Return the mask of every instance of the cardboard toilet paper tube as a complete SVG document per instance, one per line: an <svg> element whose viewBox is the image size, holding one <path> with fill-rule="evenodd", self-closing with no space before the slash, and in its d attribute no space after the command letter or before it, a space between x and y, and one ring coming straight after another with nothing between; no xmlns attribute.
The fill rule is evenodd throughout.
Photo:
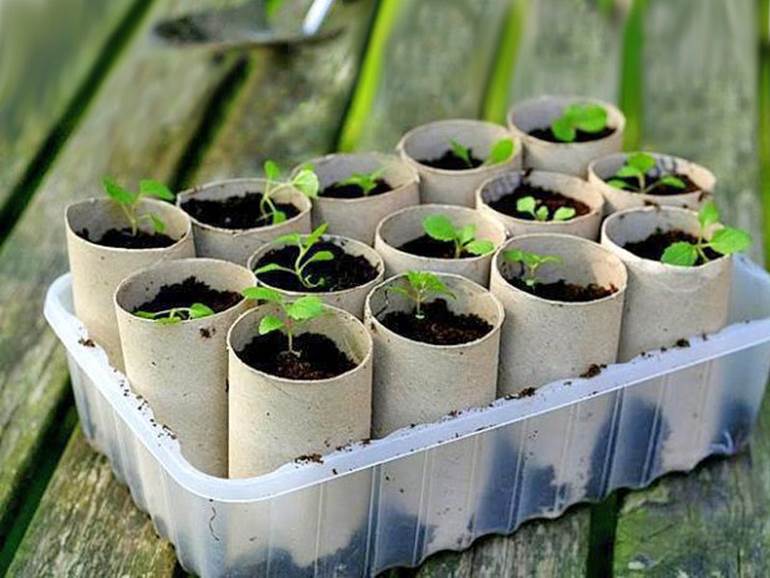
<svg viewBox="0 0 770 578"><path fill-rule="evenodd" d="M348 178L355 173L367 174L382 169L382 177L392 189L385 193L351 199L320 196L313 200L312 219L314 228L324 223L329 225L329 233L355 239L372 246L374 239L374 232L379 221L386 216L405 207L419 204L419 178L416 170L409 164L397 156L371 152L361 153L341 153L328 155L309 161L319 178L321 190L333 184Z"/></svg>
<svg viewBox="0 0 770 578"><path fill-rule="evenodd" d="M377 271L377 276L369 282L359 286L344 290L325 292L304 292L285 290L258 279L259 284L276 290L287 296L289 300L293 300L304 295L314 295L318 297L325 303L346 311L361 319L363 315L364 302L367 295L374 286L382 281L384 274L384 265L381 257L374 249L362 242L356 240L334 235L324 235L321 240L333 243L349 254L355 256L363 256ZM259 262L269 251L286 246L285 242L273 242L258 249L250 258L248 262L248 268L252 271L256 269Z"/></svg>
<svg viewBox="0 0 770 578"><path fill-rule="evenodd" d="M163 286L180 283L192 276L215 290L239 293L256 282L254 275L248 269L225 261L210 259L183 259L140 271L122 282L115 295L115 304L126 367L126 374L133 389L147 400L157 422L166 425L177 435L183 456L195 467L209 474L221 477L227 477L227 364L226 335L234 320L250 307L246 298L227 309L209 316L168 325L134 315L135 309L154 298Z"/></svg>
<svg viewBox="0 0 770 578"><path fill-rule="evenodd" d="M65 211L66 238L70 269L72 276L74 306L77 317L83 322L91 338L105 349L112 365L123 370L123 363L113 300L114 292L121 281L133 272L161 262L194 256L195 252L190 221L185 213L168 203L152 199L142 199L137 209L140 215L150 213L157 215L166 225L165 233L177 241L168 247L147 249L129 249L100 245L82 238L79 234L87 229L91 238L98 239L107 231L114 228L122 229L128 226L125 215L115 202L107 198L83 200L69 205Z"/></svg>
<svg viewBox="0 0 770 578"><path fill-rule="evenodd" d="M522 145L505 127L496 124L477 120L456 119L438 121L416 127L404 135L397 146L398 153L419 172L421 202L457 205L468 207L474 207L474 193L480 184L491 177L509 170L521 168ZM450 147L451 140L455 140L464 146L470 148L475 158L486 159L493 145L500 140L510 138L514 143L514 153L507 161L497 164L485 165L465 170L450 170L431 167L420 162L426 159L440 158Z"/></svg>
<svg viewBox="0 0 770 578"><path fill-rule="evenodd" d="M726 325L732 272L732 257L722 257L694 267L681 267L641 258L623 248L626 243L644 240L658 229L665 231L676 229L698 236L699 226L697 213L686 209L671 207L647 207L615 212L605 220L602 230L602 244L619 257L628 268L629 280L625 306L623 328L618 359L623 363L643 352L672 345L680 339L717 331ZM708 239L717 227L713 227L705 234Z"/></svg>
<svg viewBox="0 0 770 578"><path fill-rule="evenodd" d="M502 333L498 392L500 396L520 393L525 388L538 387L561 378L577 377L587 371L590 366L616 362L627 276L623 263L611 252L597 243L569 235L532 234L511 239L494 257L489 290L503 303L506 318ZM547 264L538 269L538 277L544 284L562 280L584 286L593 283L603 287L614 286L617 290L609 296L586 302L565 302L541 298L515 287L505 279L520 275L521 265L507 261L502 252L517 249L541 255L559 256L564 261L560 264Z"/></svg>
<svg viewBox="0 0 770 578"><path fill-rule="evenodd" d="M243 362L237 353L256 336L261 318L268 314L278 314L276 306L268 304L256 308L241 316L232 327L228 336L229 359L230 457L229 466L230 476L236 478L258 476L271 471L302 456L327 453L333 448L370 437L372 380L372 340L362 323L348 312L329 306L327 314L309 321L302 327L301 333L319 333L328 337L357 364L354 369L333 378L318 380L293 380L274 376L255 369Z"/></svg>
<svg viewBox="0 0 770 578"><path fill-rule="evenodd" d="M215 258L233 262L240 265L246 265L248 259L256 249L282 235L295 232L302 233L309 233L311 220L310 211L312 202L303 194L295 188L286 188L274 193L274 200L281 203L290 203L300 210L298 214L278 224L246 229L230 229L207 224L191 216L197 256ZM185 203L194 198L200 200L222 200L232 197L242 197L255 192L264 192L267 180L259 178L245 178L225 180L206 184L180 193L177 197L177 204L183 211Z"/></svg>
<svg viewBox="0 0 770 578"><path fill-rule="evenodd" d="M454 411L486 405L495 399L500 335L504 314L501 305L491 293L479 285L458 275L440 274L440 278L455 295L454 299L446 298L449 308L457 314L476 314L493 326L489 333L474 341L458 345L442 346L420 342L401 336L381 323L379 319L387 311L409 311L414 306L410 300L387 288L405 283L405 274L390 278L375 288L366 300L365 321L375 343L375 375L372 431L375 437L382 437L400 428L415 424L432 422Z"/></svg>
<svg viewBox="0 0 770 578"><path fill-rule="evenodd" d="M534 233L559 233L577 236L596 241L599 236L604 200L600 192L593 186L582 179L569 175L544 171L512 171L493 178L483 184L476 193L476 207L481 213L502 223L510 237ZM529 220L516 217L498 211L489 205L515 190L524 181L537 187L558 193L586 204L589 208L589 212L583 215L577 215L571 219L564 221L549 220L545 221Z"/></svg>
<svg viewBox="0 0 770 578"><path fill-rule="evenodd" d="M716 178L713 173L704 167L674 156L654 153L649 153L656 161L656 167L651 173L656 174L685 175L699 188L694 191L670 195L659 195L623 190L612 186L607 183L625 163L628 153L620 153L594 160L588 167L588 179L605 198L605 215L622 210L650 205L673 206L698 210L705 201L710 199L716 185Z"/></svg>
<svg viewBox="0 0 770 578"><path fill-rule="evenodd" d="M491 241L497 249L506 239L506 233L503 225L473 209L449 205L437 205L433 204L405 208L383 219L378 226L375 235L375 250L382 256L386 270L386 276L392 276L412 270L424 270L461 275L483 286L488 284L492 253L484 255L457 259L451 259L424 257L402 251L398 247L425 234L422 221L428 216L439 214L448 217L457 228L472 224L476 226L475 239Z"/></svg>
<svg viewBox="0 0 770 578"><path fill-rule="evenodd" d="M600 100L576 96L543 96L518 103L512 107L508 114L508 127L522 141L524 148L524 167L585 177L589 163L593 160L622 150L623 137L626 120L623 114L616 106ZM562 115L564 108L573 103L588 103L600 105L607 111L607 126L615 129L612 133L603 138L585 142L557 143L547 141L528 135L532 130L550 127L551 122Z"/></svg>

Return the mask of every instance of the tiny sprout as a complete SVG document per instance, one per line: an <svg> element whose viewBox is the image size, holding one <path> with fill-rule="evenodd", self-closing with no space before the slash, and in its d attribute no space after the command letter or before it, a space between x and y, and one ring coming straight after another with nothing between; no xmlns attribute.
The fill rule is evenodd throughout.
<svg viewBox="0 0 770 578"><path fill-rule="evenodd" d="M540 267L548 263L560 264L564 263L562 257L550 255L540 255L518 249L507 250L502 253L505 260L514 263L520 263L522 266L522 274L521 278L528 287L533 288L536 284L541 282L537 276L537 272Z"/></svg>
<svg viewBox="0 0 770 578"><path fill-rule="evenodd" d="M317 296L303 296L291 302L286 301L283 295L277 291L266 287L251 287L243 290L242 294L248 299L263 301L277 305L281 309L280 317L272 314L266 315L261 319L258 329L259 335L265 335L277 330L282 330L287 337L287 347L289 352L299 358L300 352L293 347L297 329L309 320L319 317L325 312L325 305Z"/></svg>
<svg viewBox="0 0 770 578"><path fill-rule="evenodd" d="M255 275L277 271L283 271L295 275L305 288L311 289L323 286L325 282L323 278L313 281L304 269L311 263L315 262L330 261L334 259L334 254L327 250L318 251L308 256L308 252L314 247L328 228L328 224L322 224L310 234L305 236L295 233L284 235L277 238L274 242L296 245L299 250L292 269L275 263L269 263L255 270Z"/></svg>
<svg viewBox="0 0 770 578"><path fill-rule="evenodd" d="M483 166L488 166L503 163L510 159L514 151L514 144L512 138L503 138L494 143L486 160L484 161ZM452 139L450 145L452 152L466 164L470 168L474 168L471 156L471 152L470 148L463 145L456 140Z"/></svg>
<svg viewBox="0 0 770 578"><path fill-rule="evenodd" d="M265 177L267 181L260 204L260 210L264 218L270 217L272 224L278 224L286 221L286 214L278 209L273 201L273 196L279 191L290 188L295 188L310 198L316 198L319 190L319 180L312 167L308 165L303 167L288 181L281 181L281 171L276 162L267 159L264 164Z"/></svg>
<svg viewBox="0 0 770 578"><path fill-rule="evenodd" d="M492 252L494 249L494 245L491 241L485 240L475 240L475 234L476 226L473 224L469 224L462 227L456 228L450 219L443 215L434 214L436 215L430 215L423 220L423 227L428 236L439 241L454 243L455 249L455 254L454 258L460 258L463 252L466 251L471 254L479 256Z"/></svg>
<svg viewBox="0 0 770 578"><path fill-rule="evenodd" d="M662 173L659 179L651 185L647 185L647 173L657 165L654 157L647 153L639 152L628 155L625 162L607 183L612 187L624 190L629 190L643 194L649 194L657 187L666 185L678 189L686 189L686 184L682 179L671 173ZM636 187L622 179L631 178L636 179L637 183Z"/></svg>
<svg viewBox="0 0 770 578"><path fill-rule="evenodd" d="M424 319L424 313L422 310L422 306L430 296L439 296L444 295L454 299L455 295L441 280L438 276L432 273L423 271L410 271L406 273L406 282L404 287L400 286L390 286L387 290L402 294L412 301L415 305L415 317L418 319Z"/></svg>
<svg viewBox="0 0 770 578"><path fill-rule="evenodd" d="M105 193L119 205L129 223L133 237L138 234L140 225L144 222L149 222L156 233L163 233L165 229L165 223L154 213L138 214L138 208L140 201L143 197L150 197L173 202L175 198L173 193L163 184L157 181L148 179L140 181L139 191L135 193L125 189L110 178L104 177L103 182Z"/></svg>
<svg viewBox="0 0 770 578"><path fill-rule="evenodd" d="M589 133L597 133L601 131L606 127L607 121L607 112L603 107L595 104L572 104L567 106L559 117L552 121L550 127L554 136L560 141L569 143L574 141L577 135L578 130Z"/></svg>
<svg viewBox="0 0 770 578"><path fill-rule="evenodd" d="M378 181L382 176L384 172L384 168L380 168L368 173L354 173L346 179L339 181L337 184L341 186L351 185L359 187L362 190L363 196L368 196L370 192L376 188L378 184Z"/></svg>
<svg viewBox="0 0 770 578"><path fill-rule="evenodd" d="M516 208L518 212L531 215L535 220L544 222L549 220L549 210L545 203L540 202L530 195L517 200ZM551 217L551 221L566 221L573 218L576 214L576 210L571 207L558 207Z"/></svg>
<svg viewBox="0 0 770 578"><path fill-rule="evenodd" d="M212 315L216 312L204 304L200 303L194 303L189 307L176 307L156 312L138 311L133 313L138 317L151 320L163 325L173 325L183 321L204 318Z"/></svg>
<svg viewBox="0 0 770 578"><path fill-rule="evenodd" d="M718 208L713 201L709 201L701 207L698 215L699 227L698 241L694 244L682 241L671 244L663 253L661 257L661 262L671 265L687 267L694 266L700 258L704 263L710 261L704 249L710 249L721 255L728 255L746 250L751 244L752 239L749 233L740 229L728 227L723 227L716 230L709 241L704 240L707 228L718 223L720 219Z"/></svg>

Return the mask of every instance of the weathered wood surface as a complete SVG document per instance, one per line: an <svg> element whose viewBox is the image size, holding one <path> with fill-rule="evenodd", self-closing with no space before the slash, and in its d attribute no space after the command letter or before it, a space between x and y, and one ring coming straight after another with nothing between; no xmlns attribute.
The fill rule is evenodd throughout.
<svg viewBox="0 0 770 578"><path fill-rule="evenodd" d="M158 539L146 515L134 506L127 488L116 482L107 459L92 450L78 428L71 439L55 474L39 506L38 511L8 571L8 576L20 578L49 576L74 577L115 576L158 578L172 575L176 566L176 559L173 548L168 542Z"/></svg>
<svg viewBox="0 0 770 578"><path fill-rule="evenodd" d="M111 0L107 2L94 2L90 0L48 0L31 2L27 0L8 0L0 3L0 207L6 202L11 192L55 125L60 119L96 63L110 47L105 43L136 0Z"/></svg>
<svg viewBox="0 0 770 578"><path fill-rule="evenodd" d="M152 20L175 11L225 3L220 0L205 2L158 1L113 72L106 80L89 113L64 149L23 216L0 249L0 331L0 513L7 512L14 497L24 493L19 485L36 454L43 449L42 438L67 387L67 372L63 351L40 313L45 289L52 280L67 269L63 234L63 208L71 200L98 194L101 178L108 173L133 186L138 178L147 176L168 179L213 89L228 69L231 61L211 58L208 54L161 49L147 35ZM88 493L88 486L79 490Z"/></svg>

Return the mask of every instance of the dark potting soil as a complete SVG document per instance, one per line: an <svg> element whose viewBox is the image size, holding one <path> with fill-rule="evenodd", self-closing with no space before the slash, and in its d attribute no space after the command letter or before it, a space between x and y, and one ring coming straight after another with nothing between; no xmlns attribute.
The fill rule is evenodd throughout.
<svg viewBox="0 0 770 578"><path fill-rule="evenodd" d="M676 176L685 184L685 188L678 188L665 184L657 186L646 194L657 196L663 196L676 195L690 193L701 190L688 176L676 173L670 176ZM613 177L610 178L626 182L632 188L623 190L630 192L640 192L634 189L638 188L638 180L632 177ZM651 176L646 174L645 178L646 182L645 187L648 189L661 179L660 175Z"/></svg>
<svg viewBox="0 0 770 578"><path fill-rule="evenodd" d="M638 242L626 243L623 248L641 258L657 261L659 262L665 250L672 244L678 242L687 242L692 244L696 244L698 240L695 236L681 230L674 230L664 231L658 229L645 239ZM704 251L710 260L718 258L722 256L708 247ZM696 265L703 265L703 259L699 256Z"/></svg>
<svg viewBox="0 0 770 578"><path fill-rule="evenodd" d="M595 141L606 137L614 133L615 129L610 127L606 127L599 132L591 133L580 130L576 130L576 136L573 142L579 143ZM573 144L571 143L566 143L556 138L549 126L545 128L539 128L531 130L528 134L535 138L549 142L561 144Z"/></svg>
<svg viewBox="0 0 770 578"><path fill-rule="evenodd" d="M219 200L212 200L191 198L182 204L182 208L190 215L199 221L209 225L229 229L246 229L262 227L272 224L272 219L270 215L263 215L260 206L263 196L261 192L250 192L242 196L234 196ZM277 209L285 213L288 220L301 212L292 203L276 203L275 205Z"/></svg>
<svg viewBox="0 0 770 578"><path fill-rule="evenodd" d="M418 163L435 168L447 170L467 170L481 166L484 161L474 156L471 150L469 154L469 159L472 166L468 166L465 160L455 154L451 149L447 149L440 157L429 159L419 159Z"/></svg>
<svg viewBox="0 0 770 578"><path fill-rule="evenodd" d="M142 304L134 309L134 311L158 312L181 307L186 308L195 303L201 303L208 306L215 312L221 312L239 303L244 298L239 293L230 291L220 291L212 288L208 285L192 276L179 283L161 286L156 296L151 300Z"/></svg>
<svg viewBox="0 0 770 578"><path fill-rule="evenodd" d="M396 311L388 312L379 319L386 327L404 337L421 342L438 345L454 345L466 343L479 339L491 331L493 326L475 314L456 314L449 309L447 303L444 299L438 299L422 305L423 319L417 318L414 310L408 311Z"/></svg>
<svg viewBox="0 0 770 578"><path fill-rule="evenodd" d="M537 200L539 206L544 204L549 209L549 221L557 209L562 207L573 208L576 213L574 218L589 213L591 209L587 204L554 191L535 186L523 181L512 190L505 194L497 200L487 203L491 208L501 213L524 220L532 220L536 219L531 214L519 212L516 207L517 201L522 198L531 196Z"/></svg>
<svg viewBox="0 0 770 578"><path fill-rule="evenodd" d="M375 179L376 186L366 195L363 194L363 189L359 186L355 184L344 184L334 183L321 190L318 196L331 198L350 199L360 198L365 196L370 197L385 193L394 189L383 179Z"/></svg>
<svg viewBox="0 0 770 578"><path fill-rule="evenodd" d="M296 276L287 272L277 271L259 274L259 279L266 284L285 290L308 292L327 292L344 290L364 285L377 277L378 271L365 257L351 255L345 252L343 248L333 243L321 241L315 244L306 255L305 261L319 251L330 251L334 256L334 260L312 262L304 268L304 273L313 283L317 283L320 279L324 280L323 286L308 288L304 287ZM275 263L292 269L300 250L295 246L288 246L268 251L256 264L255 269L270 263Z"/></svg>
<svg viewBox="0 0 770 578"><path fill-rule="evenodd" d="M135 236L130 228L124 228L122 229L108 229L99 239L91 238L88 229L81 230L78 235L88 241L103 246L130 249L147 249L168 247L178 242L171 237L162 233L151 233L139 230Z"/></svg>
<svg viewBox="0 0 770 578"><path fill-rule="evenodd" d="M529 286L520 277L506 278L510 284L526 292L541 298L554 301L567 302L589 302L609 296L615 293L618 289L613 285L605 287L592 283L585 286L571 283L561 280L551 283L538 283L533 286Z"/></svg>
<svg viewBox="0 0 770 578"><path fill-rule="evenodd" d="M451 241L443 241L437 240L425 234L401 245L398 249L407 253L424 257L451 259L457 258L455 255L455 243ZM460 259L475 257L475 255L463 250L459 257Z"/></svg>
<svg viewBox="0 0 770 578"><path fill-rule="evenodd" d="M256 369L272 375L288 379L301 380L315 380L326 379L340 375L356 367L356 363L346 354L340 350L331 338L315 333L304 333L294 337L293 346L298 355L288 351L288 338L283 332L274 331L265 335L257 335L237 353L243 362Z"/></svg>

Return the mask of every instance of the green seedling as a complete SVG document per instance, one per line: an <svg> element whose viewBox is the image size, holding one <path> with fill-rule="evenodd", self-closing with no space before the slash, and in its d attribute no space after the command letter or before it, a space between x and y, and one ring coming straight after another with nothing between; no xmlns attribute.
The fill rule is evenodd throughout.
<svg viewBox="0 0 770 578"><path fill-rule="evenodd" d="M105 193L119 205L129 224L133 237L138 234L141 224L146 222L150 223L156 233L164 233L166 226L162 219L153 213L138 214L138 209L141 199L148 197L174 202L175 196L165 185L157 181L148 179L140 181L138 192L130 192L111 179L105 176L103 183Z"/></svg>
<svg viewBox="0 0 770 578"><path fill-rule="evenodd" d="M495 142L492 146L489 154L481 166L489 166L499 164L505 162L510 159L514 152L514 144L512 138L504 138ZM456 140L452 138L450 145L452 152L464 162L469 168L473 168L473 164L471 158L471 152L470 148L463 145Z"/></svg>
<svg viewBox="0 0 770 578"><path fill-rule="evenodd" d="M163 325L173 325L183 321L204 318L212 315L216 312L204 304L200 303L194 303L189 307L178 307L156 312L137 311L133 314L139 317L154 321Z"/></svg>
<svg viewBox="0 0 770 578"><path fill-rule="evenodd" d="M277 271L287 272L295 276L305 288L312 289L323 286L325 281L322 277L314 282L305 270L308 265L314 262L330 261L334 259L334 254L326 250L317 251L308 256L309 251L314 247L328 228L328 224L322 224L310 234L305 236L295 233L284 235L277 238L274 242L295 245L298 249L298 255L295 260L293 268L288 268L276 263L268 263L255 270L255 275Z"/></svg>
<svg viewBox="0 0 770 578"><path fill-rule="evenodd" d="M522 264L522 273L521 278L528 287L532 288L542 281L537 276L538 269L547 263L562 264L563 260L561 256L545 255L541 255L517 249L503 251L503 258L509 262Z"/></svg>
<svg viewBox="0 0 770 578"><path fill-rule="evenodd" d="M432 273L423 271L408 271L406 275L404 286L389 286L387 290L402 294L414 303L415 307L415 317L418 319L424 319L424 313L422 309L423 304L431 297L445 296L454 299L455 295L441 280L438 276Z"/></svg>
<svg viewBox="0 0 770 578"><path fill-rule="evenodd" d="M349 177L337 183L340 186L344 186L351 185L359 187L362 190L363 196L368 196L370 192L377 187L377 181L381 178L384 173L385 168L380 168L368 173L354 173Z"/></svg>
<svg viewBox="0 0 770 578"><path fill-rule="evenodd" d="M671 173L661 173L660 178L651 185L647 183L647 173L656 166L656 160L652 155L643 152L639 152L628 155L624 163L607 183L611 186L623 190L628 190L644 194L649 194L657 187L666 185L678 189L686 189L686 184L682 179ZM636 186L625 181L624 178L632 178L636 180Z"/></svg>
<svg viewBox="0 0 770 578"><path fill-rule="evenodd" d="M259 335L265 335L275 331L282 331L287 337L288 351L299 358L300 352L294 349L294 340L297 331L303 324L324 314L325 306L317 296L304 296L290 302L286 300L282 294L272 289L264 287L252 287L245 289L242 293L246 298L275 304L280 308L280 316L269 314L264 316L260 321L258 328Z"/></svg>
<svg viewBox="0 0 770 578"><path fill-rule="evenodd" d="M531 196L518 198L516 206L518 212L532 215L535 220L543 222L548 221L550 215L550 220L555 221L566 221L573 218L577 211L571 207L558 207L551 216L547 205Z"/></svg>
<svg viewBox="0 0 770 578"><path fill-rule="evenodd" d="M566 142L573 142L576 138L578 130L588 133L597 133L602 131L607 125L607 112L603 107L595 104L570 104L565 108L560 116L552 121L550 127L553 134L559 141Z"/></svg>
<svg viewBox="0 0 770 578"><path fill-rule="evenodd" d="M469 224L462 227L456 228L450 219L443 215L430 215L423 220L423 228L427 235L435 240L454 243L455 250L455 254L454 258L460 258L463 252L465 251L471 254L480 256L494 251L494 245L491 241L475 239L475 234L476 226L473 224Z"/></svg>
<svg viewBox="0 0 770 578"><path fill-rule="evenodd" d="M308 165L301 168L294 177L287 181L281 180L281 171L276 162L267 159L264 164L264 170L266 183L260 204L260 212L264 218L269 218L273 225L286 221L286 214L278 209L273 200L274 195L280 191L291 188L295 188L311 199L317 197L319 188L319 180L312 167Z"/></svg>
<svg viewBox="0 0 770 578"><path fill-rule="evenodd" d="M698 241L694 244L682 241L674 243L667 247L661 258L661 262L671 265L687 267L694 266L700 258L704 263L710 261L705 251L708 248L721 255L728 255L746 250L752 244L752 239L748 232L735 228L723 227L716 230L708 241L704 238L708 228L718 223L720 219L718 208L712 200L702 206L698 214L699 228Z"/></svg>

